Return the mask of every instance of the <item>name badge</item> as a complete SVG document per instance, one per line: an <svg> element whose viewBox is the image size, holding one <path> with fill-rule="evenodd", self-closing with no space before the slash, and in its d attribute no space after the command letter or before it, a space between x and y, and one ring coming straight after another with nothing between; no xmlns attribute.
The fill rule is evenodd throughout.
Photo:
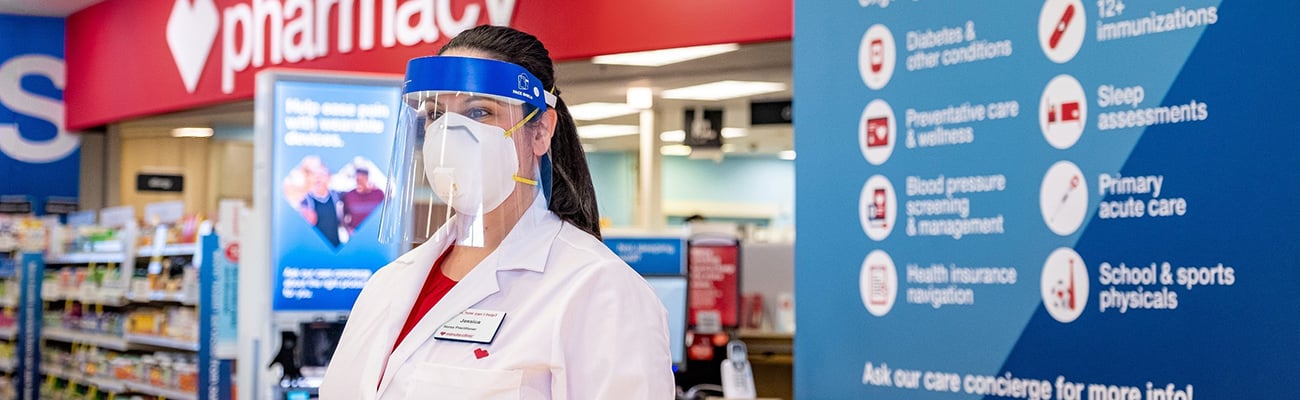
<svg viewBox="0 0 1300 400"><path fill-rule="evenodd" d="M470 342L488 344L492 342L506 314L505 312L479 309L468 309L441 326L434 334L434 339Z"/></svg>

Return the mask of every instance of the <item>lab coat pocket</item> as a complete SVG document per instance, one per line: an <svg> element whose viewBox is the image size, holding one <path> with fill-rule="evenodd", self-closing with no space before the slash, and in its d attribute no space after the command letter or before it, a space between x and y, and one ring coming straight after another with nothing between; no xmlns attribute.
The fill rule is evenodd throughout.
<svg viewBox="0 0 1300 400"><path fill-rule="evenodd" d="M493 370L466 368L426 363L422 363L416 368L415 385L410 386L406 399L428 399L432 398L447 399L516 400L520 399L523 374L523 370Z"/></svg>

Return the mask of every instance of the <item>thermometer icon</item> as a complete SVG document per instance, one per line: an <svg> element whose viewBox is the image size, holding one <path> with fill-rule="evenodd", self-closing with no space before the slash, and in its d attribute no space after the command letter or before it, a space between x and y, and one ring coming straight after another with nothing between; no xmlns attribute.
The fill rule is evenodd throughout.
<svg viewBox="0 0 1300 400"><path fill-rule="evenodd" d="M1056 206L1051 218L1050 217L1049 222L1053 222L1062 209L1066 208L1065 205L1069 199L1071 194L1079 187L1081 176L1076 175L1071 178L1069 187L1063 194L1060 201Z"/></svg>

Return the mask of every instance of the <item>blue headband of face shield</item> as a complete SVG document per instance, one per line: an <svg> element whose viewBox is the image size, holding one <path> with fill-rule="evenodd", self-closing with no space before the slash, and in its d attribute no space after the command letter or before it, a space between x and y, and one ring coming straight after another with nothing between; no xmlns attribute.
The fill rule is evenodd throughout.
<svg viewBox="0 0 1300 400"><path fill-rule="evenodd" d="M539 114L556 105L557 97L542 86L542 82L526 69L516 64L492 59L452 56L427 56L411 59L408 63L403 95L429 91L482 93L517 100L525 104L527 114ZM546 199L551 199L552 181L552 166L549 154L541 157L539 164L541 179L540 186Z"/></svg>
<svg viewBox="0 0 1300 400"><path fill-rule="evenodd" d="M556 97L541 86L542 82L524 68L516 64L497 60L454 56L428 56L413 59L408 62L405 85L403 94L408 94L429 91L482 93L521 101L540 113L555 105Z"/></svg>

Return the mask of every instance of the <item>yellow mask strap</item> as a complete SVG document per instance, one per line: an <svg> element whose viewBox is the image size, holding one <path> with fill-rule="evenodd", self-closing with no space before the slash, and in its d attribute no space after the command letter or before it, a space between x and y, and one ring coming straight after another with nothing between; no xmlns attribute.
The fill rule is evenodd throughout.
<svg viewBox="0 0 1300 400"><path fill-rule="evenodd" d="M514 132L520 128L525 124L530 121L533 117L537 115L540 109L534 108L526 117L505 132L505 137L510 138ZM552 87L548 92L554 94L556 88ZM531 184L536 185L536 183L534 182ZM555 105L551 105L552 107Z"/></svg>
<svg viewBox="0 0 1300 400"><path fill-rule="evenodd" d="M533 186L537 186L538 184L536 180L529 179L521 177L517 175L512 175L512 177L514 181L522 183Z"/></svg>
<svg viewBox="0 0 1300 400"><path fill-rule="evenodd" d="M539 109L536 108L523 119L517 123L505 132L505 137L510 138L514 132L520 128L529 121L538 113Z"/></svg>

